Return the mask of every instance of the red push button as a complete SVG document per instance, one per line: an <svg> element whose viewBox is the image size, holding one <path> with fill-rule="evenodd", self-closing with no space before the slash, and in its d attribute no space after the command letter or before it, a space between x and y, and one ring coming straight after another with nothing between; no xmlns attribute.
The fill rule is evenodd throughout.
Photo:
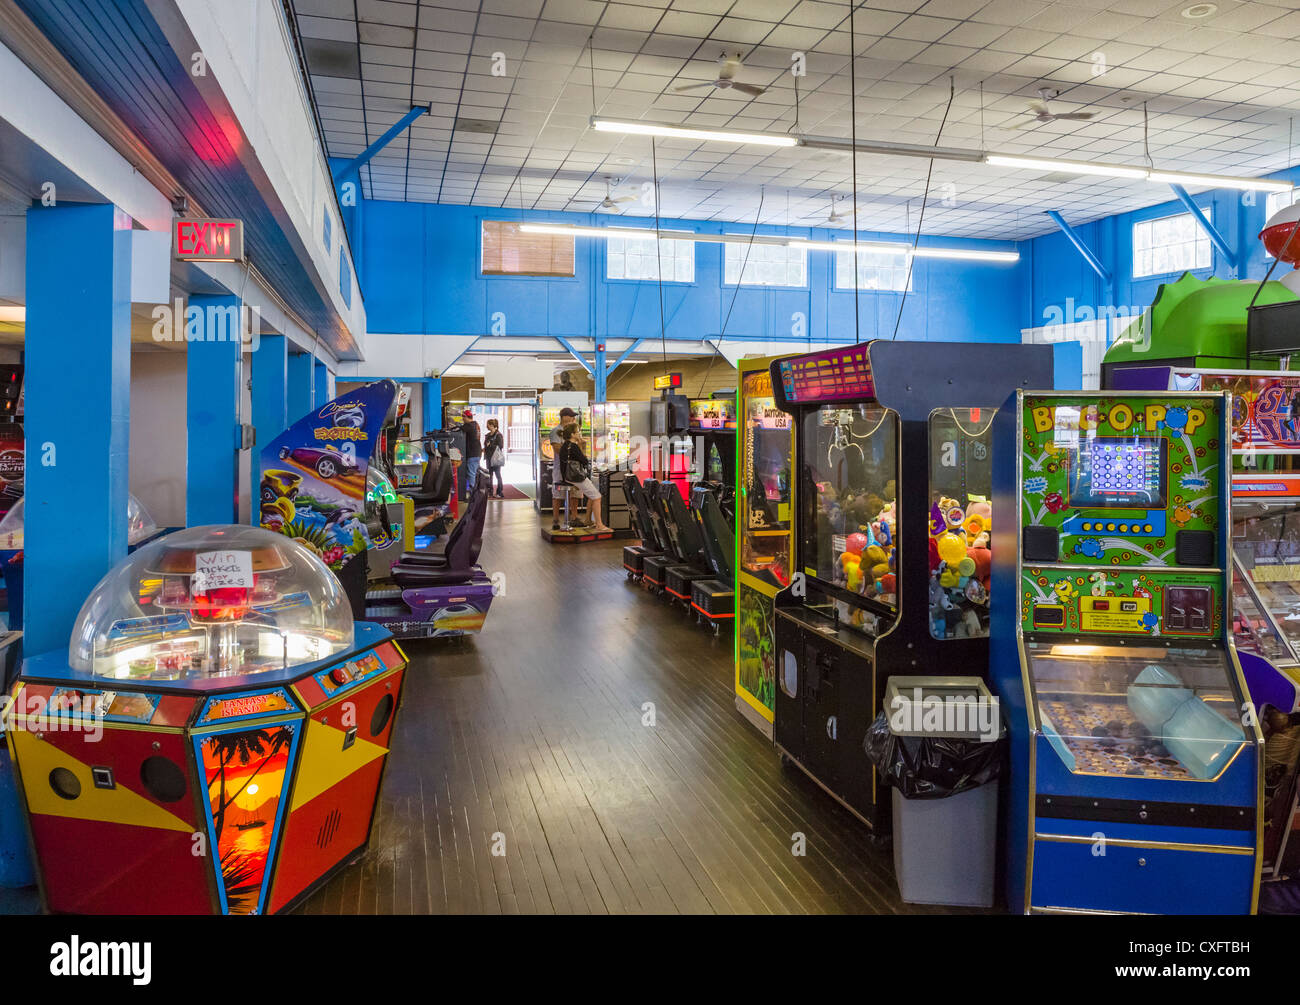
<svg viewBox="0 0 1300 1005"><path fill-rule="evenodd" d="M330 678L338 685L346 684L351 680L350 675L345 665L334 668L330 673Z"/></svg>

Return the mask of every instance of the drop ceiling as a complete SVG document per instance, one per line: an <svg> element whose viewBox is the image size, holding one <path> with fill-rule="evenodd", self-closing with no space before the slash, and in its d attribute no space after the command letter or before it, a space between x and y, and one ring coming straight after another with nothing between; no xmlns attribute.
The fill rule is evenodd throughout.
<svg viewBox="0 0 1300 1005"><path fill-rule="evenodd" d="M638 195L658 171L662 216L752 224L827 225L833 198L853 191L851 159L844 153L599 134L588 127L591 114L747 130L850 136L850 33L848 4L821 0L291 0L330 157L355 157L415 104L432 103L432 110L380 153L361 172L364 195L377 199L592 212L606 195L606 178L618 179L615 195ZM953 82L955 97L942 132L941 144L1035 156L1145 164L1144 131L1157 168L1256 176L1294 163L1290 119L1300 109L1300 11L1278 4L1220 1L1211 16L1190 20L1189 0L872 0L854 13L857 132L862 139L934 144ZM1054 230L1045 209L1059 209L1075 223L1166 201L1169 190L1151 184L934 161L923 231L941 235L1021 239ZM862 230L905 232L915 229L930 161L858 155L858 223ZM716 78L720 55L743 54L742 80L768 89L757 97L718 88L679 93L673 88ZM1043 86L1060 92L1051 110L1095 112L1090 120L1033 124L1026 105ZM611 215L645 216L641 199L621 202ZM792 52L806 54L807 76L790 75ZM836 202L837 214L852 218L850 198ZM503 54L505 74L493 76L494 54Z"/></svg>

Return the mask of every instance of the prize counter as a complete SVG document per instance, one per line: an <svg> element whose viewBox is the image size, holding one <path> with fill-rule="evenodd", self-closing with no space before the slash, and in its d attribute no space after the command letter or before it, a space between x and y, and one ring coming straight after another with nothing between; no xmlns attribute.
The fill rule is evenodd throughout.
<svg viewBox="0 0 1300 1005"><path fill-rule="evenodd" d="M333 574L306 547L282 535L252 527L212 526L178 531L138 549L101 581L78 615L69 648L26 659L13 690L6 725L44 902L52 912L140 914L262 914L290 909L367 847L407 660L385 628L352 619L347 597Z"/></svg>

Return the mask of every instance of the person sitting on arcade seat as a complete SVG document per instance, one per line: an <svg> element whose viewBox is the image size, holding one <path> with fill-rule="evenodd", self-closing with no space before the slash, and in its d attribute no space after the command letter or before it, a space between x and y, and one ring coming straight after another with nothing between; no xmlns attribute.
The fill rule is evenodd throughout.
<svg viewBox="0 0 1300 1005"><path fill-rule="evenodd" d="M591 466L582 449L578 426L571 423L562 428L562 445L557 455L558 467L563 477L563 483L578 487L589 502L590 519L587 525L599 533L608 533L613 531L601 521L601 495L591 478Z"/></svg>
<svg viewBox="0 0 1300 1005"><path fill-rule="evenodd" d="M552 486L562 484L564 480L561 475L561 467L559 461L559 454L564 442L562 431L565 426L573 423L577 417L577 413L570 407L563 407L560 412L560 419L558 424L549 431L548 439L551 447L552 465ZM553 517L552 530L558 530L560 526L560 499L553 494L552 505Z"/></svg>

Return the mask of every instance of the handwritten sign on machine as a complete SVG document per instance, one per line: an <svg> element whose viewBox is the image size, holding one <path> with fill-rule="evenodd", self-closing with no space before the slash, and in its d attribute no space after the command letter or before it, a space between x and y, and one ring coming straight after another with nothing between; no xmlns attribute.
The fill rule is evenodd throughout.
<svg viewBox="0 0 1300 1005"><path fill-rule="evenodd" d="M246 551L222 550L195 553L195 569L191 582L191 592L197 594L205 594L219 589L236 588L252 589L253 584L252 554Z"/></svg>

